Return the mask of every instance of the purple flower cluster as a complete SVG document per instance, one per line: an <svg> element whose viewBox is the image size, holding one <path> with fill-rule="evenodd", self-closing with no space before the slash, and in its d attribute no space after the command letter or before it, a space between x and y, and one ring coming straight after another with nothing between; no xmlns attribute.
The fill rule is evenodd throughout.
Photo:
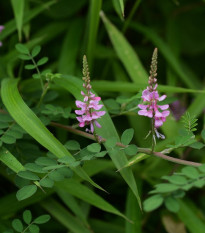
<svg viewBox="0 0 205 233"><path fill-rule="evenodd" d="M140 115L143 115L148 117L150 118L154 118L155 122L155 127L157 128L163 125L164 124L162 123L166 121L166 117L171 113L169 112L171 111L165 110L169 108L169 106L168 104L164 105L158 105L157 102L160 101L164 100L166 97L166 95L159 97L158 91L155 90L151 92L149 91L149 87L142 92L142 94L143 104L139 104L138 106L141 110L137 113ZM164 110L166 111L163 111Z"/></svg>
<svg viewBox="0 0 205 233"><path fill-rule="evenodd" d="M92 133L94 132L94 124L99 128L101 128L101 125L97 122L97 118L98 119L105 114L105 111L97 111L95 110L100 110L103 106L104 105L100 105L99 102L101 99L100 97L96 97L92 92L89 91L86 95L83 91L81 93L84 97L84 102L77 100L76 102L76 106L79 108L81 108L81 110L75 110L75 113L78 115L82 115L77 117L76 117L79 122L79 126L82 127L83 127L86 125L90 125L90 130L86 129L86 131L88 131Z"/></svg>
<svg viewBox="0 0 205 233"><path fill-rule="evenodd" d="M84 65L83 72L84 76L83 78L84 82L83 86L86 90L86 94L82 91L81 90L81 94L84 98L83 97L83 102L78 100L76 100L76 106L82 109L78 110L75 110L75 113L80 116L76 117L79 122L79 127L90 126L90 129L86 129L87 133L88 132L94 133L94 123L96 127L101 128L101 125L97 122L97 118L98 119L106 113L105 111L97 111L99 110L104 106L98 103L102 99L99 97L97 97L90 91L92 87L91 88L87 60L85 56L84 55L83 62L83 67Z"/></svg>
<svg viewBox="0 0 205 233"><path fill-rule="evenodd" d="M4 26L2 25L0 25L0 34L4 28ZM3 44L0 40L0 48Z"/></svg>
<svg viewBox="0 0 205 233"><path fill-rule="evenodd" d="M158 105L158 101L163 101L166 97L166 95L159 97L158 91L156 90L158 85L157 82L157 49L155 49L153 54L149 79L148 83L149 85L142 93L143 104L139 104L138 106L141 110L138 111L138 114L141 115L146 116L153 119L154 121L154 125L155 129L163 125L163 124L166 120L166 118L170 113L171 112L166 109L170 108L168 104L162 105Z"/></svg>

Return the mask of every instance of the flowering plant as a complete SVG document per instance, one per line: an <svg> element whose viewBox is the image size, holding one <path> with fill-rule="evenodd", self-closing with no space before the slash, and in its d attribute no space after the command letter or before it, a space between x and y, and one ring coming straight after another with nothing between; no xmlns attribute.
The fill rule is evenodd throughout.
<svg viewBox="0 0 205 233"><path fill-rule="evenodd" d="M158 84L157 83L157 48L155 48L152 58L150 74L149 79L148 81L149 85L142 93L143 104L139 104L138 106L141 110L138 111L138 114L141 115L146 116L152 119L152 131L153 143L152 147L154 150L154 144L156 144L155 135L155 133L158 138L164 139L165 137L157 131L157 127L158 128L163 125L163 124L166 120L166 118L170 113L171 112L166 109L170 108L168 104L163 105L159 105L158 102L166 99L166 95L159 96L157 89Z"/></svg>
<svg viewBox="0 0 205 233"><path fill-rule="evenodd" d="M76 100L76 106L82 110L75 110L75 114L79 115L81 115L75 118L79 121L79 127L84 127L85 125L90 126L90 129L86 128L86 131L89 132L94 133L94 123L96 127L101 128L101 125L96 121L107 112L103 111L99 111L103 106L104 105L98 103L102 99L99 97L97 97L90 91L92 87L90 83L90 79L87 61L86 56L84 56L83 59L83 73L84 77L83 78L84 82L83 86L85 89L86 93L85 94L82 90L81 93L82 97L83 95L83 102L78 100Z"/></svg>

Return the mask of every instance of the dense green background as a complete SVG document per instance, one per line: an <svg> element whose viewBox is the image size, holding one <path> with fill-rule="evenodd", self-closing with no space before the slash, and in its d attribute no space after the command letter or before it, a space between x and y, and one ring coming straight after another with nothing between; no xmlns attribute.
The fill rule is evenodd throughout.
<svg viewBox="0 0 205 233"><path fill-rule="evenodd" d="M155 47L159 49L158 74L159 90L167 94L169 103L172 103L172 113L162 128L163 132L166 136L166 140L158 143L157 150L164 150L167 144L171 144L178 133L179 122L173 116L184 109L200 118L197 134L200 141L200 133L204 126L205 91L203 91L204 81L205 45L205 2L201 0L192 0L124 1L124 8L121 0L77 0L41 1L0 1L0 24L6 26L0 36L3 45L0 49L0 79L21 77L19 89L21 95L31 108L40 96L40 84L32 79L32 72L24 69L14 45L20 42L24 43L30 49L37 45L42 45L41 57L48 56L49 62L42 68L51 69L53 73L77 76L61 83L56 80L53 89L60 95L53 103L74 108L74 97L79 98L81 84L79 80L82 76L82 55L87 54L94 89L104 100L123 95L128 98L137 93L146 86L152 53ZM103 192L86 183L81 187L79 182L64 181L56 184L55 189L45 195L40 191L33 197L23 202L18 203L14 194L17 190L13 183L13 179L5 165L1 164L0 213L0 233L10 227L12 219L21 216L24 209L30 209L35 217L46 212L53 217L48 224L41 225L42 232L64 232L79 233L83 232L108 233L146 233L157 232L180 233L189 232L196 233L205 232L205 208L204 189L194 189L186 194L186 198L180 202L180 210L177 214L170 213L164 206L152 213L141 212L135 197L128 187L127 183L138 197L134 177L137 184L141 200L145 200L155 184L159 183L161 176L170 174L181 167L154 157L136 164L132 167L134 179L131 170L122 170L122 176L115 172L126 162L119 156L111 155L102 159L86 162L85 169L89 175L96 174L93 178L96 183L106 189L109 194ZM113 118L117 132L121 134L126 128L134 128L135 134L134 143L141 147L150 147L150 140L144 140L150 128L149 120L134 114L127 114ZM204 150L194 150L186 148L172 152L171 156L182 157L188 160L204 163ZM33 125L28 127L28 133L49 150L55 152L49 143L52 138L45 138L45 142L41 142L40 133L48 133L40 127L37 120L33 119ZM77 139L85 147L90 141L74 135L65 133L65 131L48 126L49 130L64 144L68 139ZM116 136L116 131L109 117L101 121L105 131L98 131L103 137ZM6 80L4 84L5 90L1 92L2 96L6 96L17 92L15 81ZM86 196L82 198L80 189L87 186L99 196L92 198L88 201ZM129 218L134 221L133 225L119 216L119 212L97 198L101 197ZM7 109L15 120L19 123L23 120L15 118L14 106L10 106L11 112L9 110L9 100L4 97ZM22 164L39 156L35 154L29 157L25 154L18 158ZM22 106L20 117L25 113L25 119L31 117ZM77 122L73 120L63 120L61 124L72 124ZM21 102L20 97L16 95L17 106ZM180 106L173 105L173 101L179 101ZM41 154L46 153L41 147ZM40 128L34 132L36 125ZM113 215L104 211L118 214ZM4 108L2 104L0 100L0 106Z"/></svg>

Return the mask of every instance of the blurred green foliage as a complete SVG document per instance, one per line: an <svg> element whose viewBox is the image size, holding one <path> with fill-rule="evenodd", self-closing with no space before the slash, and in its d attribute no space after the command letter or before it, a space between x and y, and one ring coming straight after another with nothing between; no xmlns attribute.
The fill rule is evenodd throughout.
<svg viewBox="0 0 205 233"><path fill-rule="evenodd" d="M150 156L140 154L133 160L121 150L115 148L115 143L120 141L117 133L122 134L122 141L128 144L132 143L127 149L127 154L137 153L137 148L131 148L132 144L142 147L150 147L150 139L144 140L150 129L149 120L137 115L135 107L139 102L139 91L146 87L152 51L156 46L159 50L158 73L159 90L167 93L172 114L161 128L167 139L157 142L156 151L165 150L179 139L184 139L180 131L182 127L179 120L185 111L198 118L195 136L198 142L204 140L204 119L205 98L204 85L205 35L204 25L205 4L204 0L136 0L132 1L124 0L81 0L75 1L69 0L39 1L25 0L13 0L0 2L0 24L6 26L0 35L3 45L0 49L0 81L5 80L1 83L0 116L0 139L1 181L0 204L0 232L8 231L16 219L28 208L32 211L33 216L51 214L51 220L41 226L42 232L99 233L150 233L154 232L183 233L205 233L205 212L204 189L194 189L186 194L186 199L177 200L157 194L147 200L149 211L157 208L165 201L165 205L150 213L143 213L139 207L140 199L144 201L154 186L162 188L182 180L176 173L182 169L196 187L202 187L203 179L199 185L194 177L189 177L190 172L181 166ZM103 130L98 132L109 141L105 144L110 156L104 157L106 152L102 154L96 144L88 145L91 141L51 125L51 120L66 125L77 124L71 111L75 110L74 97L79 98L82 83L80 82L82 65L82 58L85 53L88 58L93 88L102 98L112 118L114 126L107 113L102 122ZM14 183L29 187L17 180L15 173L26 175L24 169L34 169L34 160L47 155L47 149L60 159L67 155L70 161L80 148L78 143L88 151L98 153L97 159L82 153L86 157L80 167L74 168L74 172L77 176L70 173L69 179L55 182L45 180L44 186L54 187L44 193L40 189L36 192L36 184L31 184L36 194L26 200L18 202L16 198L17 188ZM205 163L203 143L189 147L173 146L170 156ZM43 82L48 81L47 76L42 73L48 70L62 75L62 80L52 76L49 80L49 90L44 89L44 99L38 103L42 92L39 76L33 79L35 65L27 63L34 57L40 62ZM17 43L23 43L29 50L22 54L22 48L16 49ZM176 180L161 184L161 177ZM98 185L104 188L110 195L97 189ZM16 221L14 229L21 232L21 228ZM95 186L92 186L86 182L81 183L83 178ZM17 88L16 78L21 78ZM39 232L31 227L29 232ZM33 51L27 60L28 51ZM29 105L25 107L23 100ZM121 169L133 165L132 168ZM115 172L120 169L121 174ZM23 194L29 195L26 190ZM21 54L19 59L19 49ZM12 117L8 115L8 110ZM46 124L50 132L46 129Z"/></svg>

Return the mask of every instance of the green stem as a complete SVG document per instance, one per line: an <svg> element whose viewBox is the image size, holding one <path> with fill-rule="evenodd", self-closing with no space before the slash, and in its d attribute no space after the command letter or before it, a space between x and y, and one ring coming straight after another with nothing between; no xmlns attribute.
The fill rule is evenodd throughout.
<svg viewBox="0 0 205 233"><path fill-rule="evenodd" d="M176 163L178 164L191 166L198 167L202 165L201 163L191 162L193 161L188 161L181 159L176 158L169 156L166 155L160 152L154 152L148 148L138 148L138 152L141 152L150 155L152 155L159 158ZM79 135L92 140L96 141L96 139L94 135L87 133L77 129L75 129L70 126L66 126L55 122L51 122L51 125L56 127L61 128L77 135ZM119 142L116 143L117 146L125 148L126 146ZM106 142L106 139L102 137L101 142Z"/></svg>
<svg viewBox="0 0 205 233"><path fill-rule="evenodd" d="M153 116L152 121L152 127L151 131L152 137L152 150L150 151L154 152L155 142L155 133L154 129L155 125L155 120Z"/></svg>
<svg viewBox="0 0 205 233"><path fill-rule="evenodd" d="M41 104L49 88L49 83L46 83L44 87L43 86L43 91L38 104L37 103L37 107L40 107Z"/></svg>
<svg viewBox="0 0 205 233"><path fill-rule="evenodd" d="M28 228L33 224L33 222L29 224L23 231L23 232L20 233L25 233Z"/></svg>
<svg viewBox="0 0 205 233"><path fill-rule="evenodd" d="M122 30L123 35L126 31L130 22L132 19L135 13L135 12L140 4L141 2L141 0L136 0L136 1L133 7L132 8L131 12L130 12L128 17L127 18L127 19L124 24Z"/></svg>
<svg viewBox="0 0 205 233"><path fill-rule="evenodd" d="M42 79L40 71L35 61L31 55L30 53L29 55L33 63L40 78L40 81L42 90L44 90L43 80Z"/></svg>

